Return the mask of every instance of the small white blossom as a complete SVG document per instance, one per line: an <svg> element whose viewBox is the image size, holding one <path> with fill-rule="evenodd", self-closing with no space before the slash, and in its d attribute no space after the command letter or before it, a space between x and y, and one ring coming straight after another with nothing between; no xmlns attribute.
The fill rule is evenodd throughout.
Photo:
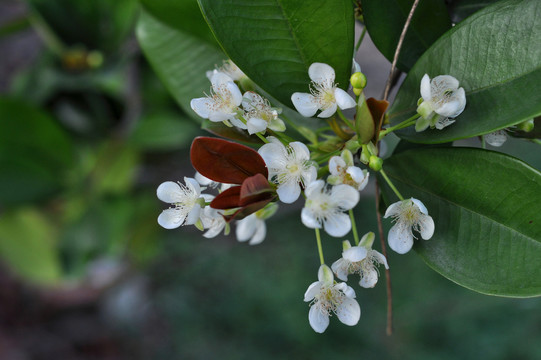
<svg viewBox="0 0 541 360"><path fill-rule="evenodd" d="M222 66L213 70L209 71L207 71L206 75L209 80L211 79L213 75L217 72L223 73L230 77L232 80L237 81L241 80L242 78L247 76L240 70L240 69L237 65L230 60L225 60L227 61L224 61Z"/></svg>
<svg viewBox="0 0 541 360"><path fill-rule="evenodd" d="M431 80L426 73L422 78L420 90L422 98L422 102L418 105L417 112L422 116L417 121L415 127L416 131L420 132L429 127L440 130L456 121L449 119L456 117L462 113L466 104L465 92L463 88L459 88L459 83L457 79L449 75L440 75Z"/></svg>
<svg viewBox="0 0 541 360"><path fill-rule="evenodd" d="M335 72L333 68L327 64L321 63L313 63L309 68L309 76L312 81L310 88L310 94L306 93L295 92L291 98L293 104L299 113L305 117L312 117L319 110L323 110L317 117L324 118L332 116L336 111L338 107L341 109L348 109L356 106L355 100L345 91L337 87L335 83Z"/></svg>
<svg viewBox="0 0 541 360"><path fill-rule="evenodd" d="M206 238L211 238L215 237L222 232L222 231L226 226L226 220L222 215L223 211L206 206L201 213L201 221L204 229L207 230L203 235Z"/></svg>
<svg viewBox="0 0 541 360"><path fill-rule="evenodd" d="M412 248L414 236L412 230L419 232L424 240L430 239L433 235L435 226L432 217L429 216L426 208L422 202L414 198L401 201L392 204L386 211L384 218L393 217L395 222L388 235L388 242L391 249L400 254L406 253Z"/></svg>
<svg viewBox="0 0 541 360"><path fill-rule="evenodd" d="M335 313L340 321L346 325L353 326L357 324L360 318L361 310L359 305L355 298L355 291L345 283L335 283L331 269L326 265L321 265L318 271L318 281L311 284L305 293L304 298L304 302L310 302L309 318L309 322L314 331L318 333L323 333L329 325L329 317L331 313Z"/></svg>
<svg viewBox="0 0 541 360"><path fill-rule="evenodd" d="M277 192L280 200L285 203L292 203L297 200L301 192L301 185L305 187L317 178L317 169L310 161L310 153L306 145L300 142L291 142L288 146L284 146L277 138L271 136L266 139L270 142L263 145L258 151L261 156L264 160L269 172L269 180L278 185Z"/></svg>
<svg viewBox="0 0 541 360"><path fill-rule="evenodd" d="M329 161L329 171L331 175L328 177L327 182L332 185L345 184L349 185L360 191L364 189L368 182L369 175L366 170L362 170L358 167L354 166L353 160L353 156L349 150L343 151L341 156L333 156Z"/></svg>
<svg viewBox="0 0 541 360"><path fill-rule="evenodd" d="M507 136L505 131L503 130L499 130L488 134L485 134L484 137L485 141L490 145L495 147L499 147L503 145L507 140Z"/></svg>
<svg viewBox="0 0 541 360"><path fill-rule="evenodd" d="M278 118L279 111L276 109L271 107L269 101L254 92L249 91L244 94L242 102L242 106L245 112L244 117L247 122L246 125L249 134L266 131L267 127L272 130L281 132L286 130L284 122Z"/></svg>
<svg viewBox="0 0 541 360"><path fill-rule="evenodd" d="M231 121L242 124L237 118L236 120L237 112L242 101L242 95L238 87L228 75L220 72L215 72L211 78L212 85L210 95L200 98L192 99L190 105L193 110L201 117L214 122Z"/></svg>
<svg viewBox="0 0 541 360"><path fill-rule="evenodd" d="M376 265L383 264L387 270L388 266L385 256L377 251L371 248L375 234L370 232L365 235L357 246L352 247L349 241L345 240L343 243L344 250L341 258L332 264L332 270L340 280L347 281L349 274L360 274L360 284L363 288L371 288L375 286L378 280L379 274Z"/></svg>
<svg viewBox="0 0 541 360"><path fill-rule="evenodd" d="M266 233L266 225L265 220L271 217L277 210L279 206L275 203L269 203L263 208L241 220L237 221L236 234L238 242L244 242L249 240L249 245L256 245L261 243L265 239Z"/></svg>
<svg viewBox="0 0 541 360"><path fill-rule="evenodd" d="M167 229L173 229L183 225L191 225L196 223L199 219L201 207L200 200L205 201L201 197L201 188L195 179L186 177L184 178L186 185L169 181L162 183L157 190L157 197L161 200L174 206L164 211L158 216L158 223L163 227Z"/></svg>
<svg viewBox="0 0 541 360"><path fill-rule="evenodd" d="M351 209L359 202L359 192L351 186L343 184L334 186L329 190L325 188L325 182L322 180L316 180L309 185L305 190L306 200L305 206L301 212L301 219L304 225L310 228L319 228L323 227L328 234L334 237L341 237L347 234L351 228L351 221L349 216L342 212Z"/></svg>

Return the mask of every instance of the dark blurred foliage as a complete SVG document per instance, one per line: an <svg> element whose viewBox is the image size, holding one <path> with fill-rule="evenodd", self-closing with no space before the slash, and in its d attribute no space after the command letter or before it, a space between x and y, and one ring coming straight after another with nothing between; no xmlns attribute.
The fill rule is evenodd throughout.
<svg viewBox="0 0 541 360"><path fill-rule="evenodd" d="M455 285L426 267L416 255L390 255L393 282L395 333L390 337L385 335L386 303L384 277L373 291L355 287L363 313L360 323L352 329L333 319L324 336L314 333L308 323L308 304L302 301L307 286L316 279L318 263L313 232L301 225L297 209L280 213L269 221L266 242L255 247L237 243L233 236L205 239L193 227L166 232L155 223L162 206L154 195L158 183L193 175L187 151L192 138L200 133L199 126L175 104L140 52L132 31L139 9L135 0L111 1L86 1L5 0L0 5L0 218L0 354L0 360L38 359L309 359L352 358L411 359L541 359L541 299L508 299L483 296ZM361 233L375 229L374 200L366 197L356 214ZM338 239L323 238L329 262L339 257ZM509 149L529 155L535 167L540 159L527 146Z"/></svg>

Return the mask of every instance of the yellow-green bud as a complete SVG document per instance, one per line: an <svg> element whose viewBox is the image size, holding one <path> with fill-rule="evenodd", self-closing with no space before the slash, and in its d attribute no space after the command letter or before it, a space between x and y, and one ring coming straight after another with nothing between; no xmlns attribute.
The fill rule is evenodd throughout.
<svg viewBox="0 0 541 360"><path fill-rule="evenodd" d="M369 166L372 170L376 171L380 171L382 168L383 160L380 158L374 155L371 155L369 159Z"/></svg>
<svg viewBox="0 0 541 360"><path fill-rule="evenodd" d="M362 89L366 87L367 81L366 76L361 72L356 72L351 76L350 81L351 84L354 89Z"/></svg>
<svg viewBox="0 0 541 360"><path fill-rule="evenodd" d="M363 90L364 89L358 88L353 88L353 91L356 96L360 96L362 94Z"/></svg>
<svg viewBox="0 0 541 360"><path fill-rule="evenodd" d="M518 129L523 131L526 132L531 132L534 128L534 119L530 119L530 120L525 121L516 125Z"/></svg>

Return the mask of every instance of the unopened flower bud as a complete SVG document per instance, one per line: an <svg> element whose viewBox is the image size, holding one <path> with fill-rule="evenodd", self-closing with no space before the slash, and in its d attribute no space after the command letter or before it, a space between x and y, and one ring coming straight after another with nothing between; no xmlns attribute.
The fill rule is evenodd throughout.
<svg viewBox="0 0 541 360"><path fill-rule="evenodd" d="M356 96L360 96L362 94L363 90L364 89L357 88L353 88L353 91Z"/></svg>
<svg viewBox="0 0 541 360"><path fill-rule="evenodd" d="M356 72L351 76L350 81L351 84L354 89L361 89L361 90L366 87L367 81L366 76L361 72Z"/></svg>
<svg viewBox="0 0 541 360"><path fill-rule="evenodd" d="M530 120L525 121L516 125L517 128L522 131L527 132L531 132L534 128L534 119L530 119Z"/></svg>
<svg viewBox="0 0 541 360"><path fill-rule="evenodd" d="M382 168L383 160L380 158L374 155L371 155L369 159L369 166L372 170L376 171L380 171Z"/></svg>

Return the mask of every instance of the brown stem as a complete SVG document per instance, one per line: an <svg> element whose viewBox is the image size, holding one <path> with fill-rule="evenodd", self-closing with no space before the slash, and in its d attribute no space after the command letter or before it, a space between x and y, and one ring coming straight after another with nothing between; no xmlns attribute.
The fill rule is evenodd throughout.
<svg viewBox="0 0 541 360"><path fill-rule="evenodd" d="M386 332L388 336L392 335L393 329L392 303L392 293L391 284L390 269L385 269L386 279L387 303L387 323ZM381 215L379 205L379 199L380 191L378 179L376 178L375 190L376 194L376 210L378 230L379 234L382 251L383 255L387 258L387 253L384 236Z"/></svg>
<svg viewBox="0 0 541 360"><path fill-rule="evenodd" d="M397 45L394 55L389 76L387 81L386 86L384 93L383 100L387 100L389 93L393 76L394 71L396 67L397 60L406 34L408 28L411 22L412 17L419 2L419 0L415 0L412 6L405 23Z"/></svg>

